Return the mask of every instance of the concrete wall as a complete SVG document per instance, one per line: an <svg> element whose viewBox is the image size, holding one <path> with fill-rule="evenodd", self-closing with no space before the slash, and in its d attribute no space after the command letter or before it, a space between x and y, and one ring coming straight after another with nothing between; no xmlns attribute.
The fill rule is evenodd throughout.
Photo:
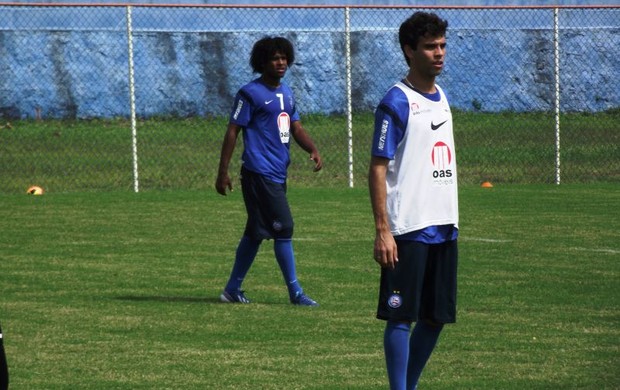
<svg viewBox="0 0 620 390"><path fill-rule="evenodd" d="M123 30L38 29L32 32L22 28L0 30L0 115L5 118L30 118L36 116L63 118L124 117L129 115L128 90L127 41ZM253 77L248 64L250 47L264 32L149 31L145 29L134 34L136 95L137 114L142 117L174 115L183 116L227 115L234 95L239 87ZM536 111L552 109L554 97L553 31L547 28L510 29L468 28L457 21L450 30L448 59L445 71L437 81L448 93L453 107L464 110L503 111ZM561 51L561 104L564 111L600 111L620 107L620 28L613 26L597 29L563 28L560 35ZM344 35L338 31L301 31L284 33L296 44L297 60L285 78L296 92L300 109L303 113L343 113L346 106L345 86ZM353 106L355 110L373 110L387 89L407 72L394 30L352 32Z"/></svg>

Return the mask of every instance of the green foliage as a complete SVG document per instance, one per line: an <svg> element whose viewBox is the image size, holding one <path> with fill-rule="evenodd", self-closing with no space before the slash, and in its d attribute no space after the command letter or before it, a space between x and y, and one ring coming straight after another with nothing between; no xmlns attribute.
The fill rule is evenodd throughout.
<svg viewBox="0 0 620 390"><path fill-rule="evenodd" d="M48 194L42 196L0 195L0 245L3 254L0 263L0 316L13 387L17 389L339 389L386 389L382 348L383 322L374 318L379 270L372 259L374 231L366 189L320 189L291 185L290 200L296 223L295 247L299 278L307 292L322 305L316 309L291 306L269 242L264 243L244 285L252 305L218 304L218 296L228 276L245 217L240 190L222 198L213 191L167 191ZM461 219L458 323L447 326L420 384L426 389L512 389L615 388L620 382L618 341L620 334L619 243L620 217L617 206L620 196L616 185L502 186L486 189L475 186L461 186Z"/></svg>

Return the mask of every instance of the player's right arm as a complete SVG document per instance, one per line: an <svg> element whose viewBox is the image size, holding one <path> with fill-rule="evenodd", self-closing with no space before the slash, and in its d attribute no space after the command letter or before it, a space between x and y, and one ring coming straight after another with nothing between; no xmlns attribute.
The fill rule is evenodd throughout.
<svg viewBox="0 0 620 390"><path fill-rule="evenodd" d="M398 88L391 88L381 101L375 113L374 134L372 144L372 154L369 171L369 189L375 225L374 259L381 267L393 269L398 261L397 247L388 221L387 204L387 187L386 180L389 162L394 158L397 146L403 136L408 116L408 100L404 93Z"/></svg>
<svg viewBox="0 0 620 390"><path fill-rule="evenodd" d="M228 172L228 167L234 151L238 135L242 128L238 125L233 123L229 123L224 138L221 151L218 173L215 186L218 193L222 195L227 195L227 190L232 191L233 187Z"/></svg>
<svg viewBox="0 0 620 390"><path fill-rule="evenodd" d="M371 203L375 224L375 234L374 251L373 255L375 260L381 267L393 269L398 261L398 255L396 243L390 229L386 206L387 194L386 177L389 159L382 157L372 156L369 171L369 188Z"/></svg>

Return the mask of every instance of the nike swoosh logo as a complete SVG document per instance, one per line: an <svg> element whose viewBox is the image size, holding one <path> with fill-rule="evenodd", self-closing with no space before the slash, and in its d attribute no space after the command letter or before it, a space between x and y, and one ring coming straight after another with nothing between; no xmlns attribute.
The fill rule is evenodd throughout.
<svg viewBox="0 0 620 390"><path fill-rule="evenodd" d="M273 100L267 100L269 101L265 101L265 103L266 105L271 103Z"/></svg>
<svg viewBox="0 0 620 390"><path fill-rule="evenodd" d="M444 121L436 125L431 122L431 128L433 131L438 129L440 127L447 122L447 121L448 120Z"/></svg>

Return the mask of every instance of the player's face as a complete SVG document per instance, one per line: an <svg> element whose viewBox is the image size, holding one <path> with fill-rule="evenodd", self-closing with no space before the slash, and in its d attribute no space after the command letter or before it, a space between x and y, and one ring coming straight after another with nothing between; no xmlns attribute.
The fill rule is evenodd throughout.
<svg viewBox="0 0 620 390"><path fill-rule="evenodd" d="M264 76L270 79L281 79L285 74L287 70L288 66L288 61L287 56L280 52L276 52L270 59L267 63L264 68L263 76Z"/></svg>
<svg viewBox="0 0 620 390"><path fill-rule="evenodd" d="M409 50L407 53L410 59L411 67L413 69L421 76L428 77L434 77L440 74L443 69L446 49L446 39L444 36L436 37L424 36L419 39L418 43L417 50Z"/></svg>

